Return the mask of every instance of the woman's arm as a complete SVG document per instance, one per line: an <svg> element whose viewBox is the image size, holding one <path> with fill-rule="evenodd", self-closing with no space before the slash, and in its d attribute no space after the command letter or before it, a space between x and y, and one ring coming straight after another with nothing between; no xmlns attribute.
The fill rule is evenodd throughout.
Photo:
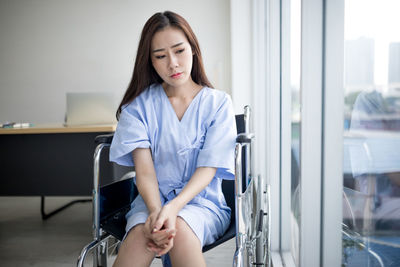
<svg viewBox="0 0 400 267"><path fill-rule="evenodd" d="M206 187L211 181L215 175L216 171L216 168L208 167L198 167L189 181L180 193L172 200L167 204L163 206L154 225L155 232L160 229L165 228L175 234L176 220L177 216L179 212L183 207ZM171 241L166 245L157 247L153 245L149 244L149 249L154 252L158 255L162 255L168 252L172 248L173 244L173 239L167 239Z"/></svg>
<svg viewBox="0 0 400 267"><path fill-rule="evenodd" d="M216 173L217 168L209 167L200 167L196 169L193 175L189 181L183 189L174 199L169 202L169 205L174 207L174 209L178 212L192 199L209 185Z"/></svg>
<svg viewBox="0 0 400 267"><path fill-rule="evenodd" d="M177 215L182 208L208 185L214 177L216 172L216 168L208 167L198 167L189 181L182 190L176 197L163 207L154 226L156 229L160 229L164 226L166 228L175 228L175 220Z"/></svg>
<svg viewBox="0 0 400 267"><path fill-rule="evenodd" d="M160 211L161 207L161 203L158 184L154 167L150 150L149 148L138 148L133 151L133 159L135 167L136 175L136 184L137 188L145 203L150 214L154 212Z"/></svg>
<svg viewBox="0 0 400 267"><path fill-rule="evenodd" d="M158 183L151 155L150 149L146 148L138 148L133 151L133 160L135 165L136 177L136 183L138 190L144 201L149 212L149 216L145 223L144 232L146 237L153 241L148 244L150 249L150 246L159 250L164 248L172 244L171 238L175 235L175 228L168 229L161 231L155 231L154 225L158 217L161 210L161 203Z"/></svg>

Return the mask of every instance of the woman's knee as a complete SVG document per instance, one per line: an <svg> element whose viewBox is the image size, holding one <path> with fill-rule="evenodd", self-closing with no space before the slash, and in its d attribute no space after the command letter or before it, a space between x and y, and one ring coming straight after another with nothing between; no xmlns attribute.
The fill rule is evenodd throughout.
<svg viewBox="0 0 400 267"><path fill-rule="evenodd" d="M115 267L126 266L149 266L154 257L154 253L151 252L146 248L148 240L145 236L143 230L144 224L139 224L131 229L128 233L120 248L117 258L114 264Z"/></svg>
<svg viewBox="0 0 400 267"><path fill-rule="evenodd" d="M185 222L185 220L180 217L178 217L176 223L176 228L177 230L174 244L179 243L183 243L183 245L185 245L189 242L191 244L196 244L201 250L201 245L200 241L189 225Z"/></svg>
<svg viewBox="0 0 400 267"><path fill-rule="evenodd" d="M182 218L178 217L176 224L177 231L174 240L174 245L170 252L171 261L173 266L199 266L203 267L206 266L202 250L200 241L197 236L190 227Z"/></svg>
<svg viewBox="0 0 400 267"><path fill-rule="evenodd" d="M146 245L147 243L147 239L144 234L143 227L144 229L144 224L139 224L130 229L124 241L122 242L127 246L129 247L139 245L139 246Z"/></svg>

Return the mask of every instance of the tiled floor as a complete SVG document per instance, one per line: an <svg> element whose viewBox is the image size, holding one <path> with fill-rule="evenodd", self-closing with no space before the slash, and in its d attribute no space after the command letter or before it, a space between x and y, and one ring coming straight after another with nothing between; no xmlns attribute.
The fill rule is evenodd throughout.
<svg viewBox="0 0 400 267"><path fill-rule="evenodd" d="M42 221L40 213L40 197L0 197L0 266L5 267L64 267L76 266L77 259L78 255L83 247L92 240L91 233L91 216L92 214L91 203L79 203L74 205L45 221ZM232 266L232 261L234 250L234 239L206 253L205 256L207 262L207 266L216 266L221 267ZM46 200L46 210L49 211L77 198L63 197L48 197ZM91 259L91 255L88 256L84 266L92 266ZM160 260L155 260L151 266L161 266ZM113 258L109 260L111 266Z"/></svg>

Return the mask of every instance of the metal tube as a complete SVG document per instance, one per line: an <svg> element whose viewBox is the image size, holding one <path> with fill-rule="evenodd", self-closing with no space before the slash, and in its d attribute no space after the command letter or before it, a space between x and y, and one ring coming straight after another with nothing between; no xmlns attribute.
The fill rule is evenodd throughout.
<svg viewBox="0 0 400 267"><path fill-rule="evenodd" d="M78 259L77 266L78 267L83 267L83 264L85 259L88 252L94 248L96 248L99 244L99 242L95 240L94 240L83 248Z"/></svg>
<svg viewBox="0 0 400 267"><path fill-rule="evenodd" d="M235 252L234 254L233 265L231 266L236 267L244 267L244 246L240 246L242 247L237 247ZM244 236L240 236L239 238L240 240L239 242L243 244L245 244L245 240Z"/></svg>
<svg viewBox="0 0 400 267"><path fill-rule="evenodd" d="M235 216L236 239L236 248L233 262L233 266L243 266L243 256L244 242L244 238L243 234L244 234L242 227L243 227L242 205L242 156L241 158L242 150L242 145L237 142L235 152L235 208L236 218Z"/></svg>
<svg viewBox="0 0 400 267"><path fill-rule="evenodd" d="M87 253L96 248L96 249L100 246L102 242L106 242L111 236L110 234L107 234L103 236L98 240L95 240L90 243L83 248L79 256L77 264L77 267L83 267L83 264L86 257Z"/></svg>
<svg viewBox="0 0 400 267"><path fill-rule="evenodd" d="M241 158L242 150L242 144L238 143L237 142L235 151L236 155L235 160L235 199L237 200L241 197L243 192L242 179L242 156ZM239 205L236 204L235 206L236 216L237 214L236 219L238 218L238 213ZM238 225L235 226L238 227Z"/></svg>
<svg viewBox="0 0 400 267"><path fill-rule="evenodd" d="M92 195L93 199L92 204L93 202L93 237L95 241L99 241L101 239L100 218L100 158L103 148L111 146L108 144L103 143L96 146L94 157L94 165L93 172L94 170L93 190ZM97 267L98 263L98 253L97 248L93 255L93 266Z"/></svg>
<svg viewBox="0 0 400 267"><path fill-rule="evenodd" d="M251 131L250 127L250 123L251 109L249 105L246 105L244 108L244 117L245 129L245 133L250 133Z"/></svg>
<svg viewBox="0 0 400 267"><path fill-rule="evenodd" d="M249 145L249 165L249 174L251 177L255 177L256 176L255 171L255 159L254 155L255 151L254 147L255 135L253 134L249 134L251 139Z"/></svg>
<svg viewBox="0 0 400 267"><path fill-rule="evenodd" d="M251 147L247 146L246 148L245 146L245 155L246 153L245 160L245 183L246 189L249 184L251 179L252 174L252 170L250 165L251 163L250 152L251 154ZM245 130L245 134L249 134L250 132L250 122L251 110L250 106L246 105L244 108L244 114Z"/></svg>
<svg viewBox="0 0 400 267"><path fill-rule="evenodd" d="M262 181L260 174L257 178L258 185L257 192L257 211L259 211L258 216L259 216L258 220L260 224L257 228L256 245L256 262L259 263L264 263L264 254L267 252L264 249L265 235L263 234L268 226L268 224L264 221L266 221L265 214L269 215L267 210L266 209L264 201L265 201L266 193L264 193L264 186L263 179ZM261 229L259 228L261 225Z"/></svg>

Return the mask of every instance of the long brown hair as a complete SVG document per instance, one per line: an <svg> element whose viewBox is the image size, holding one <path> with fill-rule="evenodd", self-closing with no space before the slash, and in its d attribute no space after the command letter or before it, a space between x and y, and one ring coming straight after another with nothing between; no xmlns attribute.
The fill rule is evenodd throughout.
<svg viewBox="0 0 400 267"><path fill-rule="evenodd" d="M153 67L151 59L151 42L154 35L158 32L169 26L182 30L191 46L193 54L193 63L191 73L191 77L194 82L200 85L213 88L205 73L200 49L198 41L193 31L187 21L179 15L170 11L155 13L146 23L142 31L134 67L132 79L118 108L116 115L118 120L124 105L130 103L148 87L154 83L162 83L163 81Z"/></svg>

